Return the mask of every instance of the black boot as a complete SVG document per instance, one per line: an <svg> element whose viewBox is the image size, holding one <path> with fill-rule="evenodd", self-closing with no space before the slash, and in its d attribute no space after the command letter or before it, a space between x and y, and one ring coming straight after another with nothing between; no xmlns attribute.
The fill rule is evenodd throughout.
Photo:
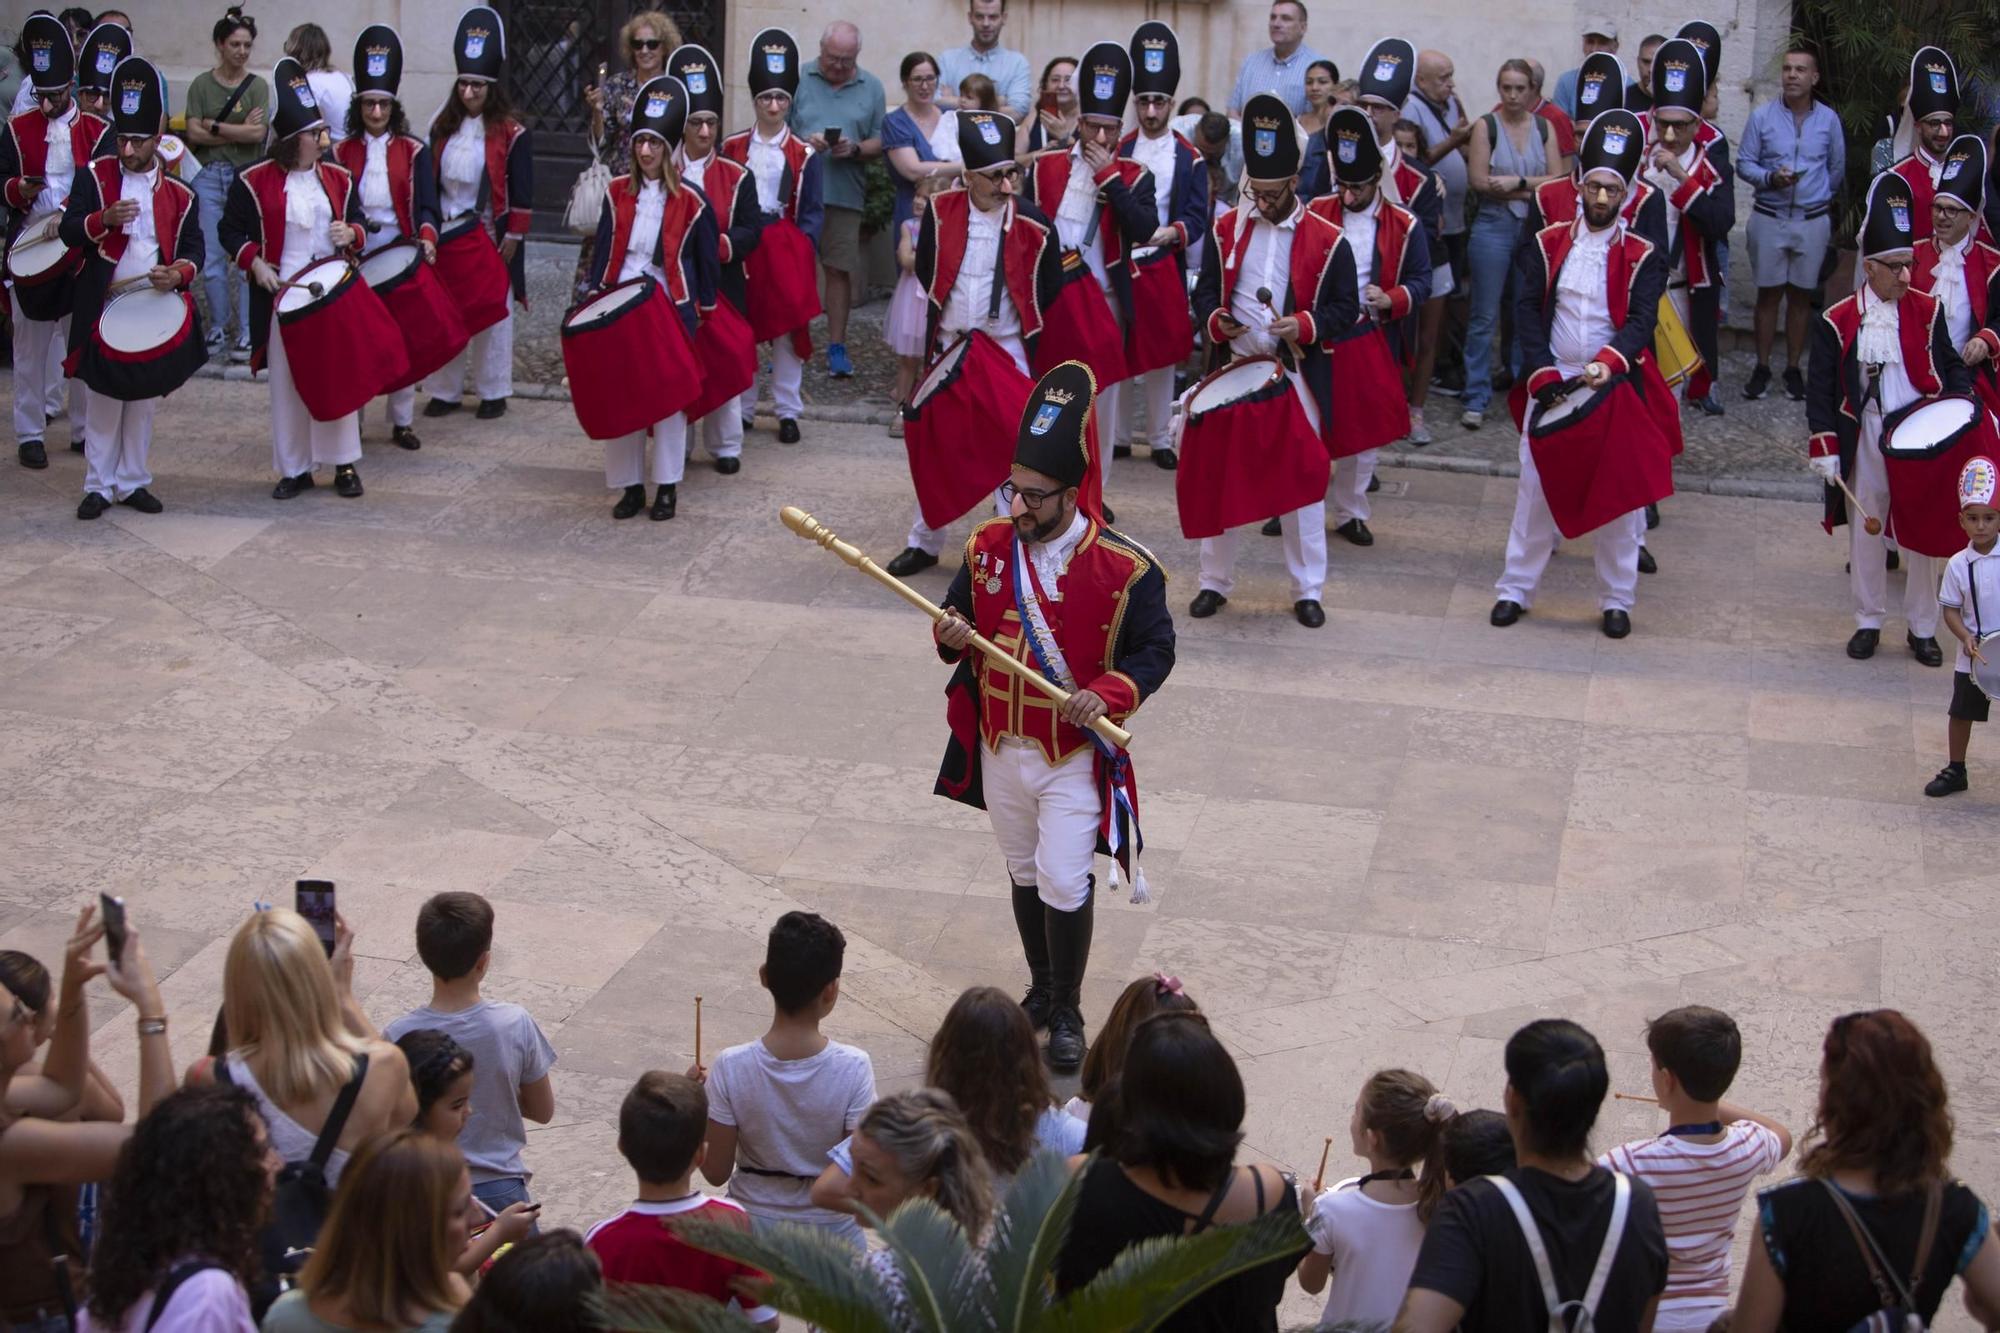
<svg viewBox="0 0 2000 1333"><path fill-rule="evenodd" d="M1075 911L1046 910L1047 934L1053 988L1055 996L1049 1023L1048 1062L1058 1072L1071 1072L1080 1065L1088 1047L1080 1004L1080 990L1086 971L1094 924L1094 875L1085 902Z"/></svg>
<svg viewBox="0 0 2000 1333"><path fill-rule="evenodd" d="M1014 883L1012 887L1012 905L1018 933L1030 974L1030 986L1021 1004L1038 1032L1048 1027L1054 1001L1046 920L1047 910L1040 898L1037 886Z"/></svg>

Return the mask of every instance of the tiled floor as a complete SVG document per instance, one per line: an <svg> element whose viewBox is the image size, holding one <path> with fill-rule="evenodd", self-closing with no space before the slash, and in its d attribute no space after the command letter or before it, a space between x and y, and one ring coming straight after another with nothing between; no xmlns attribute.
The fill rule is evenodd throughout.
<svg viewBox="0 0 2000 1333"><path fill-rule="evenodd" d="M616 1100L637 1070L689 1060L698 993L708 1051L756 1035L766 1011L754 978L765 927L787 906L814 906L849 930L849 974L834 1033L870 1047L885 1087L917 1077L928 1032L964 984L1021 984L1000 866L982 817L931 795L945 684L920 616L775 521L794 502L881 557L899 548L911 508L901 446L871 427L812 424L796 449L756 431L742 475L724 480L696 461L673 523L611 522L597 453L562 404L517 400L501 422L422 421L423 451L401 454L371 417L362 501L320 490L272 502L263 387L197 380L160 411L155 459L165 515L74 520L83 467L55 427L46 473L0 465L0 939L53 960L75 910L101 890L122 894L167 980L178 1056L204 1046L227 934L255 898L282 900L294 876L333 877L359 934L368 1007L385 1020L426 993L410 934L416 904L442 887L484 891L500 914L493 991L530 1005L559 1047L558 1117L529 1147L548 1221L582 1223L613 1210L629 1189L613 1146ZM1389 469L1369 551L1334 540L1325 630L1294 623L1276 542L1250 535L1237 595L1215 620L1180 620L1180 667L1135 723L1156 905L1104 898L1086 1007L1095 1018L1127 978L1157 968L1179 974L1238 1054L1251 1092L1250 1148L1309 1174L1367 1072L1390 1061L1418 1066L1465 1104L1498 1104L1504 1037L1530 1015L1570 1013L1599 1033L1622 1088L1645 1088L1644 1018L1683 1000L1721 1003L1739 1017L1749 1053L1736 1096L1804 1127L1825 1021L1857 1005L1903 1006L1937 1041L1959 1113L1958 1170L1989 1196L2000 1183L2000 1047L1990 1017L2000 927L1992 910L2000 767L1980 734L1970 795L1933 803L1919 789L1941 761L1948 675L1912 664L1893 624L1875 661L1848 662L1844 551L1800 504L1689 497L1669 502L1626 642L1600 637L1582 543L1557 558L1532 617L1504 632L1486 626L1513 482ZM1125 528L1167 562L1177 610L1193 595L1194 548L1177 535L1170 474L1122 462L1107 489ZM120 1078L132 1068L131 1029L100 999L100 1055ZM1657 1128L1641 1108L1613 1102L1599 1125L1603 1142Z"/></svg>

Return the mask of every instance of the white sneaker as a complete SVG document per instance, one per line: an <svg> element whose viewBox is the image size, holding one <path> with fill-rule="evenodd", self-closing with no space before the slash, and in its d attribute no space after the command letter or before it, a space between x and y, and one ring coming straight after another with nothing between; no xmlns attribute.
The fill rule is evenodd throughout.
<svg viewBox="0 0 2000 1333"><path fill-rule="evenodd" d="M1410 412L1410 429L1406 438L1413 445L1422 446L1433 442L1433 437L1426 427L1422 410L1413 408Z"/></svg>
<svg viewBox="0 0 2000 1333"><path fill-rule="evenodd" d="M1468 431L1477 431L1483 426L1484 416L1483 411L1468 409L1461 414L1459 424Z"/></svg>

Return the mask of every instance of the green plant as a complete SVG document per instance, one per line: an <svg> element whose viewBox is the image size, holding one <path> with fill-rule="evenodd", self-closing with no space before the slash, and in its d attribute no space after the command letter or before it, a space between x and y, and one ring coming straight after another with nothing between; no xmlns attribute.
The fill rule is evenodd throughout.
<svg viewBox="0 0 2000 1333"><path fill-rule="evenodd" d="M1053 1274L1088 1166L1072 1174L1060 1153L1043 1152L1029 1162L1010 1187L988 1246L976 1251L955 1223L928 1199L908 1202L877 1227L903 1278L904 1307L913 1326L928 1333L1095 1333L1106 1328L1148 1333L1189 1300L1227 1278L1303 1250L1308 1241L1297 1213L1285 1207L1249 1223L1133 1245L1087 1285L1060 1302L1053 1301ZM850 1247L821 1229L783 1224L751 1232L721 1224L689 1222L677 1228L681 1237L699 1248L758 1267L772 1279L764 1303L835 1333L896 1333L904 1326L896 1317L891 1292L872 1268L857 1263ZM610 1325L640 1333L741 1333L741 1318L710 1301L666 1289L612 1286L604 1298Z"/></svg>
<svg viewBox="0 0 2000 1333"><path fill-rule="evenodd" d="M895 184L885 158L876 158L866 164L864 178L864 203L862 213L861 230L864 238L871 237L888 227L893 215L896 191Z"/></svg>

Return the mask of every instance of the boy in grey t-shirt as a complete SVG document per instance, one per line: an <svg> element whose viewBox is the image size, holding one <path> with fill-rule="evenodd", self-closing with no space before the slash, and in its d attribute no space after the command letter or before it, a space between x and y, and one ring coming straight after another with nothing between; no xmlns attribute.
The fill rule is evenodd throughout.
<svg viewBox="0 0 2000 1333"><path fill-rule="evenodd" d="M479 989L490 962L494 912L485 898L465 891L433 895L420 910L416 929L418 954L434 978L432 1001L388 1023L384 1034L392 1041L416 1029L436 1029L449 1035L474 1056L470 1119L458 1142L470 1170L475 1195L494 1212L527 1199L530 1173L524 1165L525 1119L545 1124L554 1118L555 1102L549 1074L557 1055L531 1015L517 1004L486 1000Z"/></svg>

